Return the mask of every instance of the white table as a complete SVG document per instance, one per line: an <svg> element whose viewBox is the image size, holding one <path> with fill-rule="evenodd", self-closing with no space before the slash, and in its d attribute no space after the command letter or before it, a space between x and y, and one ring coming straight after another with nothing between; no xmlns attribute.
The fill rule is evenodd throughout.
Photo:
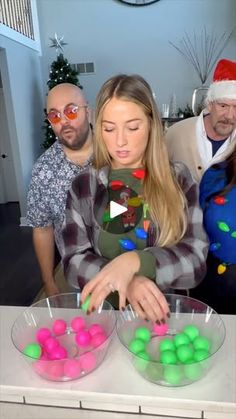
<svg viewBox="0 0 236 419"><path fill-rule="evenodd" d="M0 327L0 419L53 419L88 419L92 418L101 419L118 419L151 418L150 414L161 419L165 418L236 419L236 316L223 316L226 328L226 339L221 352L222 363L217 363L209 372L206 377L195 383L184 387L168 388L152 384L141 377L131 364L124 350L115 335L106 358L100 367L89 375L77 380L63 383L47 381L37 376L12 344L10 333L13 322L25 307L19 307L1 306L0 311L1 320Z"/></svg>

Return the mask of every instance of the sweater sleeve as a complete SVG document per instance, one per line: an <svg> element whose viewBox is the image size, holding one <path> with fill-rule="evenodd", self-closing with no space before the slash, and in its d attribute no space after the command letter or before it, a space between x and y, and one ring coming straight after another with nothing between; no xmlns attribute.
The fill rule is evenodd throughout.
<svg viewBox="0 0 236 419"><path fill-rule="evenodd" d="M141 250L136 250L134 251L138 254L140 261L140 268L138 274L138 275L145 276L153 280L156 278L156 270L155 266L156 264L155 257L150 251L146 250L145 251Z"/></svg>
<svg viewBox="0 0 236 419"><path fill-rule="evenodd" d="M94 226L85 222L85 216L89 219L89 212L92 211L91 198L83 195L86 188L89 183L89 178L86 173L82 173L73 181L72 186L68 192L64 225L62 231L63 246L62 251L62 258L66 280L68 281L70 285L81 290L89 280L95 276L108 261L107 259L95 253L93 243L93 230ZM77 190L80 185L81 189Z"/></svg>
<svg viewBox="0 0 236 419"><path fill-rule="evenodd" d="M210 167L204 174L200 183L200 199L199 197L201 208L204 210L206 206L207 202L211 196L215 195L221 191L225 186L226 182L226 178L224 169L223 167L218 169L216 169L212 167Z"/></svg>
<svg viewBox="0 0 236 419"><path fill-rule="evenodd" d="M202 212L199 206L198 186L194 181L187 167L180 163L175 165L177 178L187 200L187 221L188 225L184 236L177 244L169 248L165 247L151 247L147 249L155 257L156 265L156 283L163 291L169 288L184 289L189 289L198 285L204 277L206 269L205 261L207 256L208 248L208 242L206 234L203 228L202 219Z"/></svg>

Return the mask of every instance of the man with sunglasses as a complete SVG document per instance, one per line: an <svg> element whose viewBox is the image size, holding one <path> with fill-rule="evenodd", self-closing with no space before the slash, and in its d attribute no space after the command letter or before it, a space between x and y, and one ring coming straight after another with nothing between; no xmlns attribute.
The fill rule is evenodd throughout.
<svg viewBox="0 0 236 419"><path fill-rule="evenodd" d="M36 254L39 264L46 294L48 296L60 293L55 281L54 275L55 255L55 242L60 254L61 242L61 227L63 223L67 192L71 185L73 179L91 163L92 147L92 133L90 121L90 111L80 87L67 83L62 83L50 90L47 99L47 117L57 138L56 142L40 156L33 168L31 181L28 193L27 202L27 224L33 228L33 241Z"/></svg>

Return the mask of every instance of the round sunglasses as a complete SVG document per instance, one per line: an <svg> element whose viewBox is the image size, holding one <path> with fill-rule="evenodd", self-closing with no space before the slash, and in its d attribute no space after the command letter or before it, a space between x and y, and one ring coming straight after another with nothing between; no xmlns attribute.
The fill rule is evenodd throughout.
<svg viewBox="0 0 236 419"><path fill-rule="evenodd" d="M62 118L62 114L69 120L75 120L78 116L80 107L81 108L87 108L87 105L67 105L63 111L64 112L60 112L56 110L52 110L47 114L47 118L51 124L56 124L60 122Z"/></svg>

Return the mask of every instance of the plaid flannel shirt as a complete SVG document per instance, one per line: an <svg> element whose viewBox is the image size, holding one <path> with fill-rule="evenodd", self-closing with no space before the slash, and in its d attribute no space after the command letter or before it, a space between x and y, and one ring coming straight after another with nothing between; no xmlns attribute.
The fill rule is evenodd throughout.
<svg viewBox="0 0 236 419"><path fill-rule="evenodd" d="M101 229L102 217L108 201L108 181L109 167L104 167L98 171L91 166L75 178L68 193L64 225L62 232L62 240L63 244L62 253L63 262L66 279L72 287L82 289L86 283L94 277L109 260L103 257L98 247L98 239ZM186 197L188 205L187 213L188 225L184 237L175 245L171 247L160 247L155 245L147 247L143 252L148 251L154 255L156 262L156 283L163 292L172 289L190 289L199 284L205 275L205 264L208 248L208 241L202 225L202 212L199 206L198 191L198 186L194 181L187 167L180 163L175 163L173 167L177 179Z"/></svg>

